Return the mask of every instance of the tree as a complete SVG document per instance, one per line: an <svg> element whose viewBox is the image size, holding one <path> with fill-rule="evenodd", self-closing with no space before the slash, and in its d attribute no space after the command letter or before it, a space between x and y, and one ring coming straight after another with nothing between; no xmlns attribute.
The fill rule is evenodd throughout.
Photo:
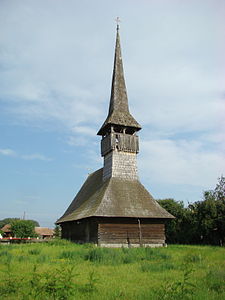
<svg viewBox="0 0 225 300"><path fill-rule="evenodd" d="M18 218L6 218L2 220L0 220L0 229L7 224L11 224L12 222L16 220L21 220ZM40 226L38 222L34 220L30 220L32 223L33 221L34 226L40 227L38 226Z"/></svg>
<svg viewBox="0 0 225 300"><path fill-rule="evenodd" d="M192 214L193 222L195 228L194 232L194 236L192 242L198 243L209 244L217 244L216 240L218 240L215 234L216 224L217 212L216 203L214 198L210 192L206 191L205 193L204 191L204 196L205 200L203 201L198 201L188 206Z"/></svg>
<svg viewBox="0 0 225 300"><path fill-rule="evenodd" d="M56 238L60 238L61 236L61 227L58 225L56 225L54 231L54 235Z"/></svg>
<svg viewBox="0 0 225 300"><path fill-rule="evenodd" d="M11 223L11 227L12 231L14 237L22 238L35 237L37 236L34 229L34 224L32 220L15 220Z"/></svg>
<svg viewBox="0 0 225 300"><path fill-rule="evenodd" d="M218 180L218 182L215 189L213 194L215 198L217 211L216 227L219 240L219 244L221 245L225 244L225 177L223 176L221 176Z"/></svg>
<svg viewBox="0 0 225 300"><path fill-rule="evenodd" d="M16 220L19 220L19 218L6 218L2 220L0 220L0 229L6 225L6 224L10 224L12 222Z"/></svg>
<svg viewBox="0 0 225 300"><path fill-rule="evenodd" d="M218 182L214 191L213 190L213 194L216 200L219 201L225 202L225 177L222 175L219 179L218 177Z"/></svg>
<svg viewBox="0 0 225 300"><path fill-rule="evenodd" d="M183 202L178 202L171 198L166 198L168 199L161 199L157 200L160 205L175 217L175 219L169 220L167 224L166 225L166 234L167 242L172 243L181 243L183 234L182 235L183 229L183 225L182 224L184 219L185 211Z"/></svg>
<svg viewBox="0 0 225 300"><path fill-rule="evenodd" d="M225 240L225 177L221 176L218 180L218 182L214 190L209 190L204 192L203 197L203 201L198 201L188 206L190 210L193 218L194 226L194 233L192 243L200 243L209 244L220 245L224 244Z"/></svg>
<svg viewBox="0 0 225 300"><path fill-rule="evenodd" d="M38 222L39 221L33 220L28 220L31 221L33 223L34 227L39 227L40 226Z"/></svg>

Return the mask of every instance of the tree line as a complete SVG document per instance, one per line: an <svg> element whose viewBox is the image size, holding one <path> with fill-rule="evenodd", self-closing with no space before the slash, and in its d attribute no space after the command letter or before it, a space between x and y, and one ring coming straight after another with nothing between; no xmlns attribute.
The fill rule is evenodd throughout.
<svg viewBox="0 0 225 300"><path fill-rule="evenodd" d="M203 200L192 203L185 207L183 201L176 201L173 199L161 199L157 200L159 204L174 216L177 217L166 224L166 231L167 243L182 244L198 244L225 245L225 177L221 176L218 180L218 182L214 190L203 191Z"/></svg>

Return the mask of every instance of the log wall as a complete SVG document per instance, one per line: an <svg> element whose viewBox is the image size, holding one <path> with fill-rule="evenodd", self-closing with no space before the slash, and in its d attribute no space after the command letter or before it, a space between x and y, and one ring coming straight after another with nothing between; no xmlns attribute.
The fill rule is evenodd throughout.
<svg viewBox="0 0 225 300"><path fill-rule="evenodd" d="M157 246L157 245L161 246L165 244L165 223L158 223L154 221L149 220L144 220L144 223L141 219L138 223L138 219L134 219L127 223L123 222L117 223L113 222L107 223L99 223L98 228L98 241L99 245L122 245L126 246L133 245L152 245Z"/></svg>
<svg viewBox="0 0 225 300"><path fill-rule="evenodd" d="M162 246L165 244L165 225L163 220L157 219L147 219L127 218L110 218L92 217L76 221L61 223L62 229L62 238L70 240L79 243L94 243L100 246L116 247L127 246L155 246L153 247Z"/></svg>
<svg viewBox="0 0 225 300"><path fill-rule="evenodd" d="M90 219L84 219L77 221L66 222L61 224L62 232L62 237L63 239L67 239L73 241L77 243L98 243L97 233L98 227L98 226L95 219L88 218Z"/></svg>

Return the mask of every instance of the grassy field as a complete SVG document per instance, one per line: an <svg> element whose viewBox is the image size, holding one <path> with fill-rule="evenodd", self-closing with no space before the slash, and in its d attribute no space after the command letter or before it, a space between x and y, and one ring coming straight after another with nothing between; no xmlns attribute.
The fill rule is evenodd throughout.
<svg viewBox="0 0 225 300"><path fill-rule="evenodd" d="M0 245L0 299L32 299L104 299L108 300L119 299L202 299L225 299L225 249L220 247L171 245L166 248L154 249L148 248L114 249L98 248L92 245L78 245L65 241L56 241L46 243L14 245Z"/></svg>

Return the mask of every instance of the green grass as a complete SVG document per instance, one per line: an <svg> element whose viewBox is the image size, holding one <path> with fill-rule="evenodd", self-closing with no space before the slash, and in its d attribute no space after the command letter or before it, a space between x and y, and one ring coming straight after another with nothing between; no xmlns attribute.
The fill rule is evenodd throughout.
<svg viewBox="0 0 225 300"><path fill-rule="evenodd" d="M225 299L225 249L220 247L171 245L166 248L153 249L149 248L122 248L118 249L98 248L91 244L83 245L78 245L62 240L56 240L49 243L6 245L0 245L0 299L23 299L27 300L40 299L76 299L111 300L122 299L127 300L162 299L191 299L218 300Z"/></svg>

